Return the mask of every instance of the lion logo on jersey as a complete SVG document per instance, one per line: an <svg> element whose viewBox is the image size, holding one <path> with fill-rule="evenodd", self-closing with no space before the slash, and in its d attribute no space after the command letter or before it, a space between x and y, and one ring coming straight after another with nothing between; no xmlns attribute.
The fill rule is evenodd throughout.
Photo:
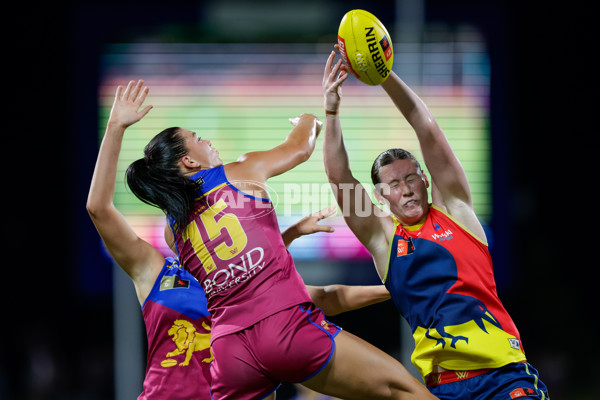
<svg viewBox="0 0 600 400"><path fill-rule="evenodd" d="M172 326L168 331L168 335L173 337L172 339L176 346L176 350L166 354L167 359L163 360L160 364L164 367L168 367L177 365L177 361L168 357L174 357L185 353L185 360L178 364L180 366L188 366L194 352L210 349L210 333L198 333L193 324L185 320L175 320ZM213 360L212 350L210 350L210 357L202 359L202 362L209 363ZM206 331L210 332L210 327L203 321L202 326Z"/></svg>

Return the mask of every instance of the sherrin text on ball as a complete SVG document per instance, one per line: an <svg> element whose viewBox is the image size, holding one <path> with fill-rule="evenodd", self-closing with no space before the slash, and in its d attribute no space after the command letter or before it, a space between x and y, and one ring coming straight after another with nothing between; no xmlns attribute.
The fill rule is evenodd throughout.
<svg viewBox="0 0 600 400"><path fill-rule="evenodd" d="M338 31L338 41L340 54L352 74L357 77L360 81L369 85L378 85L385 81L389 75L393 65L393 50L390 36L385 27L374 15L364 10L355 9L346 13L342 19Z"/></svg>

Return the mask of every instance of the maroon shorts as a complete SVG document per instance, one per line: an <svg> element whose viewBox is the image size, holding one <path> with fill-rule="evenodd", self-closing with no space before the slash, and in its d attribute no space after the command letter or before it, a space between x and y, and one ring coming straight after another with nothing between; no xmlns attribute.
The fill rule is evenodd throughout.
<svg viewBox="0 0 600 400"><path fill-rule="evenodd" d="M314 376L327 365L333 354L335 346L334 338L342 329L327 321L323 312L310 302L281 311L262 320L248 328L236 333L217 338L212 344L214 359L211 365L212 382L211 387L212 399L259 399L265 397L277 389L281 382L302 382Z"/></svg>

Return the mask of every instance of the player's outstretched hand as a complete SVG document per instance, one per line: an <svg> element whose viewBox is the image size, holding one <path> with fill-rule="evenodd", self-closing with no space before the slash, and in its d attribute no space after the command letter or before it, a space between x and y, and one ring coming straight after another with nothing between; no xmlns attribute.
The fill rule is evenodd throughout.
<svg viewBox="0 0 600 400"><path fill-rule="evenodd" d="M332 112L337 112L338 110L342 95L342 84L348 77L348 73L343 67L342 61L340 58L334 65L335 53L333 50L328 58L325 66L322 84L324 95L324 104L325 110Z"/></svg>
<svg viewBox="0 0 600 400"><path fill-rule="evenodd" d="M305 235L314 233L319 232L334 232L335 230L332 226L326 225L322 225L318 224L318 222L335 214L337 210L337 205L332 205L334 206L327 207L319 211L313 213L303 218L296 223L296 229L300 235Z"/></svg>
<svg viewBox="0 0 600 400"><path fill-rule="evenodd" d="M125 90L122 86L118 86L109 119L109 124L115 124L124 128L128 127L142 119L150 110L154 106L148 105L140 111L143 104L149 91L149 87L145 86L143 80L138 80L138 82L130 81Z"/></svg>

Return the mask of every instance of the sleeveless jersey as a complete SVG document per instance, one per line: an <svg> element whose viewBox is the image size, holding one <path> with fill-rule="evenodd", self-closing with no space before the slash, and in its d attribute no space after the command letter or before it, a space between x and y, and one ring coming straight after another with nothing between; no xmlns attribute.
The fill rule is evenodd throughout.
<svg viewBox="0 0 600 400"><path fill-rule="evenodd" d="M223 335L236 332L248 327L268 316L292 306L312 301L287 249L283 242L271 200L254 197L241 192L230 183L225 176L224 166L200 171L189 179L202 182L201 195L197 200L186 227L173 228L180 261L200 282L206 294L208 307L212 317L212 341Z"/></svg>
<svg viewBox="0 0 600 400"><path fill-rule="evenodd" d="M487 246L464 228L442 210L432 205L425 221L422 225L404 227L398 224L390 244L389 266L384 281L396 306L411 326L416 347L410 359L424 378L431 373L435 364L449 370L470 370L500 367L507 364L526 360L521 344L518 330L497 296L491 257Z"/></svg>
<svg viewBox="0 0 600 400"><path fill-rule="evenodd" d="M178 261L168 257L149 295L142 306L142 312L146 328L148 343L147 368L142 393L137 400L192 399L210 400L210 374L209 365L213 358L210 346L210 316L206 307L205 295L200 285L192 275L181 267Z"/></svg>

